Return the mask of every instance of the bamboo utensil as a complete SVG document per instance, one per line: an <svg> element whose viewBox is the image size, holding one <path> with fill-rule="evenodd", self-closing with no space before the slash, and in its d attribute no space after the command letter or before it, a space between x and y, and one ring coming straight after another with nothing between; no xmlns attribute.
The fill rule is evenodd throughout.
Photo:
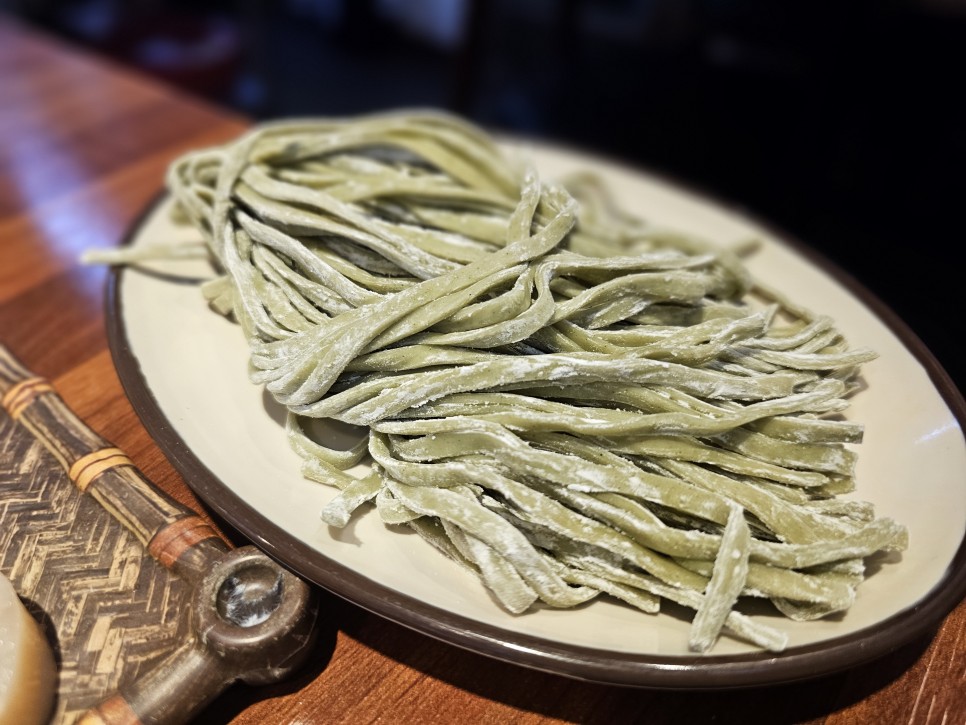
<svg viewBox="0 0 966 725"><path fill-rule="evenodd" d="M151 557L187 582L192 591L189 610L191 636L154 669L134 682L122 683L118 691L80 718L85 725L132 723L177 723L187 721L229 685L238 680L255 685L278 681L295 671L308 655L314 636L317 602L312 588L251 545L233 550L203 518L157 489L126 455L92 430L72 412L48 381L31 373L4 346L0 344L0 402L10 416L29 430L56 458L78 491L93 498L118 522L135 536Z"/></svg>

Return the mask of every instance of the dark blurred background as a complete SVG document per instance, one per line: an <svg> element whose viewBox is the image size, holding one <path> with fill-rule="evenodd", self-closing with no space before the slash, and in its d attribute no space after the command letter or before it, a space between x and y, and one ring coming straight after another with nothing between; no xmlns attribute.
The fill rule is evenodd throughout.
<svg viewBox="0 0 966 725"><path fill-rule="evenodd" d="M855 276L910 324L962 386L966 371L959 352L964 325L959 252L965 237L961 218L966 152L966 0L410 0L199 0L191 2L152 0L0 0L0 6L37 26L256 118L311 114L340 115L399 107L432 106L451 109L492 128L539 137L603 154L671 176L746 209L799 238Z"/></svg>

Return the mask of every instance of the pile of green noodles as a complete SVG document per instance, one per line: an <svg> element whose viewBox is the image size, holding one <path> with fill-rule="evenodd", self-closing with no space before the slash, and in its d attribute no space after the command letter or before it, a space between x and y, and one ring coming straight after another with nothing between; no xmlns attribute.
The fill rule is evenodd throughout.
<svg viewBox="0 0 966 725"><path fill-rule="evenodd" d="M520 614L537 604L571 608L603 593L653 613L663 598L695 610L689 648L706 652L723 630L772 651L786 647L786 636L735 609L741 597L766 598L791 619L808 620L848 609L863 578L863 557L906 546L906 529L890 520L875 518L871 505L839 497L853 490L854 451L862 427L840 419L868 350L851 350L830 320L780 303L753 301L753 284L736 256L616 211L601 186L587 174L548 186L532 169L510 159L481 131L446 115L413 113L265 125L226 145L188 154L171 166L167 182L182 215L202 232L219 275L203 288L214 309L237 320L250 346L252 378L289 409L290 442L304 459L304 475L341 490L322 515L331 526L342 526L368 501L389 526L409 526L442 552L474 571L505 609ZM307 418L326 418L368 428L349 451L330 449L304 432ZM368 476L346 472L369 457Z"/></svg>

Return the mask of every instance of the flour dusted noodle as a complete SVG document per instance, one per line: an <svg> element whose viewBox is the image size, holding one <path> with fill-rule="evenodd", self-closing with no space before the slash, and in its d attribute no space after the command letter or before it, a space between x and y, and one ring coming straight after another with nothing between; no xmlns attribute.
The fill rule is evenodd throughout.
<svg viewBox="0 0 966 725"><path fill-rule="evenodd" d="M547 185L535 170L510 159L486 134L458 119L435 113L405 113L346 120L299 121L262 125L231 144L186 155L171 166L167 182L184 217L200 230L219 274L203 288L214 309L237 320L249 344L253 379L290 410L289 436L308 477L340 488L322 518L342 527L367 503L391 526L410 526L439 550L472 570L510 612L524 612L537 603L568 608L604 593L653 614L663 598L697 611L690 647L707 652L723 630L773 651L785 647L785 636L737 612L746 597L770 599L788 617L806 619L844 610L853 602L864 556L906 546L905 528L840 495L851 491L860 425L839 419L870 351L851 349L828 317L817 317L752 281L736 255L616 210L602 186L589 174ZM305 421L314 416L366 427L366 439L349 452L332 450L307 435ZM347 470L365 458L372 472L359 479Z"/></svg>

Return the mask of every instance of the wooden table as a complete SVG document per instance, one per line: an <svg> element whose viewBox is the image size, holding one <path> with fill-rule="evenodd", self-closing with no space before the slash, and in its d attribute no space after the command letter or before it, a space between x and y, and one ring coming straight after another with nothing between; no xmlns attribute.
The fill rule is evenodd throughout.
<svg viewBox="0 0 966 725"><path fill-rule="evenodd" d="M11 21L0 19L0 339L29 367L52 381L72 408L96 430L128 452L147 476L177 499L203 512L202 506L142 428L118 381L107 345L103 313L106 269L78 265L78 254L84 249L115 245L160 187L165 166L180 152L230 138L246 127L246 120L50 40ZM960 604L934 637L913 642L888 656L852 670L813 681L745 691L711 692L646 691L583 683L501 663L439 643L324 593L319 652L296 680L264 688L233 687L206 711L203 722L269 723L352 722L662 722L961 723L966 720L966 605Z"/></svg>

